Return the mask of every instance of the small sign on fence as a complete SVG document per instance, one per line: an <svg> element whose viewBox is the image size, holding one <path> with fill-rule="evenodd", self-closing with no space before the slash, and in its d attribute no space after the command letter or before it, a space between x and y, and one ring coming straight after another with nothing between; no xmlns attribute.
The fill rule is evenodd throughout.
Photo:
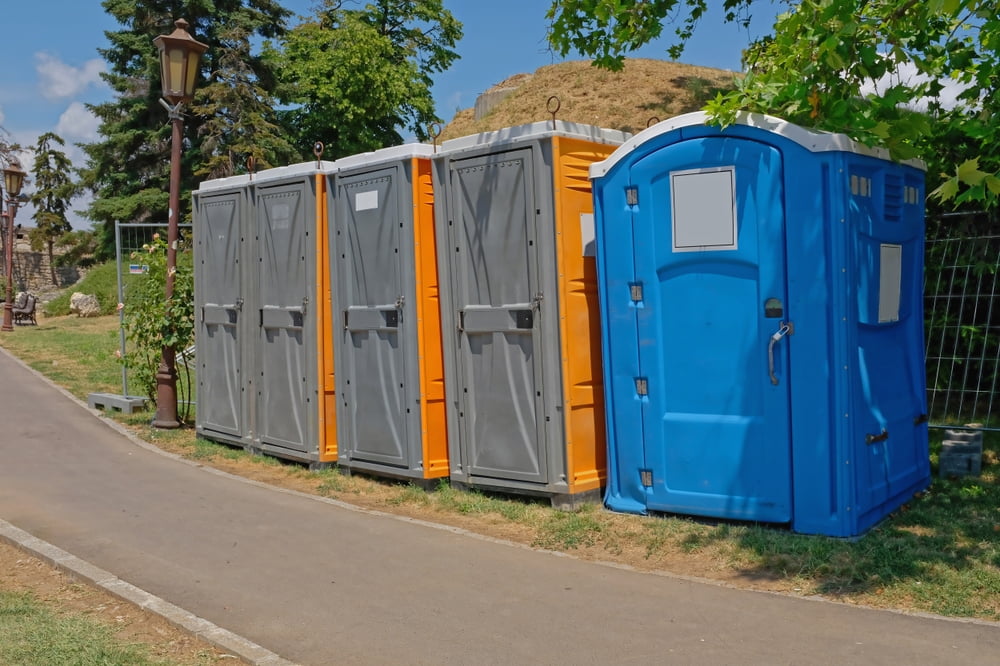
<svg viewBox="0 0 1000 666"><path fill-rule="evenodd" d="M149 265L131 264L129 266L129 274L143 274L148 273L149 269Z"/></svg>

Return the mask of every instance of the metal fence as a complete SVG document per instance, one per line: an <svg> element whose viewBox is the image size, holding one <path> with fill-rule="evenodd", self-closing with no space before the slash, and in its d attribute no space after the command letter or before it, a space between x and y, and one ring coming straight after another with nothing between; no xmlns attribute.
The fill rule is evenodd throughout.
<svg viewBox="0 0 1000 666"><path fill-rule="evenodd" d="M930 417L932 426L961 426L978 423L985 430L1000 430L1000 287L1000 236L981 236L927 241L924 294L925 298L926 363Z"/></svg>
<svg viewBox="0 0 1000 666"><path fill-rule="evenodd" d="M117 276L118 303L127 303L129 282L144 276L148 268L142 264L141 257L143 245L149 243L156 232L166 237L168 228L166 223L124 223L116 222L115 229ZM194 349L178 350L177 362L179 372L178 377L179 404L193 405L192 382L188 373L180 372L183 367L193 360ZM126 336L123 322L125 313L119 309L120 327L118 332L121 358L126 358ZM121 372L122 396L129 396L129 375L127 366L123 364ZM182 237L190 235L191 224L178 224L178 230Z"/></svg>

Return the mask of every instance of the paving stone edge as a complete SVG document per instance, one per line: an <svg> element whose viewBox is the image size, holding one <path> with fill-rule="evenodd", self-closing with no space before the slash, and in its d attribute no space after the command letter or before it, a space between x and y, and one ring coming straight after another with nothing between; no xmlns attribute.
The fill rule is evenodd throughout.
<svg viewBox="0 0 1000 666"><path fill-rule="evenodd" d="M254 666L295 666L295 664L239 635L216 625L133 585L5 521L0 518L0 540L51 565L72 577L102 590L116 597L161 617L176 627L208 642L228 654L238 657L245 662Z"/></svg>

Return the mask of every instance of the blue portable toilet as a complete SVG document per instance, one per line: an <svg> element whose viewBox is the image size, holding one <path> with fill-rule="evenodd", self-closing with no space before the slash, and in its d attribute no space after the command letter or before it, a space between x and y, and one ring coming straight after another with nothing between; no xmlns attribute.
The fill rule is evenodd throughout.
<svg viewBox="0 0 1000 666"><path fill-rule="evenodd" d="M638 134L592 168L609 451L609 477L605 500L612 510L641 513L649 511L787 524L796 532L844 537L860 535L930 482L923 347L922 284L924 225L924 165L892 162L886 152L858 145L846 136L812 131L766 115L744 114L724 130L707 124L702 112L663 121Z"/></svg>

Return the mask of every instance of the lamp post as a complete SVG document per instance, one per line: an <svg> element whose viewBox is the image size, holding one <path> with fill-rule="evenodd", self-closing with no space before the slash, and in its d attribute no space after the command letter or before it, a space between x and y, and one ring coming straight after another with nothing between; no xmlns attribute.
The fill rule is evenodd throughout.
<svg viewBox="0 0 1000 666"><path fill-rule="evenodd" d="M13 331L12 319L13 297L13 254L14 232L14 220L18 203L18 199L26 174L16 161L12 161L4 170L4 188L7 194L8 212L6 216L5 259L6 292L1 331Z"/></svg>
<svg viewBox="0 0 1000 666"><path fill-rule="evenodd" d="M197 41L187 32L188 22L179 18L175 23L175 29L171 34L158 36L153 41L159 51L161 70L162 96L160 102L167 110L172 126L171 158L167 245L167 270L165 290L165 297L168 304L173 296L180 198L180 170L183 122L183 117L180 110L183 103L192 99L201 56L207 49L207 45ZM161 351L161 362L156 374L156 412L152 425L161 428L176 428L180 426L177 414L177 400L175 356L177 351L170 345L164 344Z"/></svg>

